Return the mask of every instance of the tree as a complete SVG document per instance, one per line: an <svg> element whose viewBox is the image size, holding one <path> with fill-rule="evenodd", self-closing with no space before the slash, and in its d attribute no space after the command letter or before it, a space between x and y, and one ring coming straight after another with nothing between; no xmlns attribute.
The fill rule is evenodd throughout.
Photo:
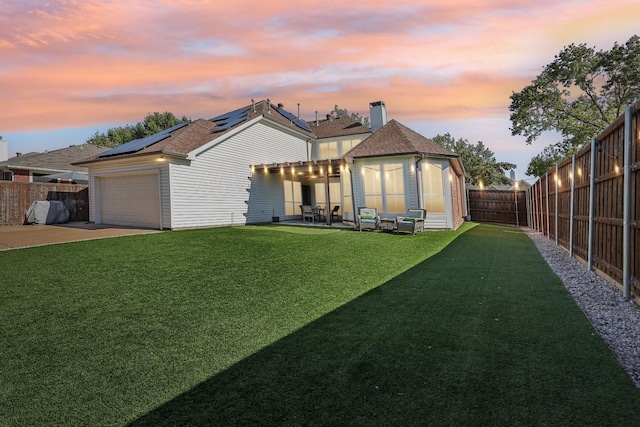
<svg viewBox="0 0 640 427"><path fill-rule="evenodd" d="M369 124L369 116L362 117L358 112L350 113L346 109L342 109L337 105L335 105L333 110L327 115L334 118L338 118L347 115L351 117L354 120L365 125Z"/></svg>
<svg viewBox="0 0 640 427"><path fill-rule="evenodd" d="M479 141L475 144L468 143L468 140L460 138L456 141L448 132L444 135L438 135L431 139L442 146L454 152L459 155L465 169L466 175L466 182L475 185L481 182L485 185L498 184L509 184L510 180L504 175L507 170L515 169L517 165L506 162L497 162L492 151L484 146L483 142Z"/></svg>
<svg viewBox="0 0 640 427"><path fill-rule="evenodd" d="M189 122L190 120L184 116L178 120L171 112L167 112L161 113L155 112L146 116L143 121L133 125L127 125L123 127L110 128L106 133L97 132L91 137L85 142L99 146L115 147L130 141L152 135L181 123Z"/></svg>
<svg viewBox="0 0 640 427"><path fill-rule="evenodd" d="M533 157L530 162L526 171L526 175L539 177L543 175L555 165L561 162L565 157L565 153L560 149L558 144L546 146L541 153Z"/></svg>
<svg viewBox="0 0 640 427"><path fill-rule="evenodd" d="M640 38L635 34L622 46L616 42L610 51L598 51L583 44L566 46L543 70L532 82L518 93L512 92L510 108L511 130L513 135L521 135L526 137L526 143L530 144L546 131L557 131L563 139L538 158L549 158L549 153L560 154L565 157L587 143L601 132L621 114L626 106L638 100L640 93Z"/></svg>

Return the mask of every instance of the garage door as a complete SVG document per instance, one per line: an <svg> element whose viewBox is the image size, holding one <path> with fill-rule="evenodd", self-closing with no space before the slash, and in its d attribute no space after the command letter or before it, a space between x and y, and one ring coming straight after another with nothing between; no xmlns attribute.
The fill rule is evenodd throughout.
<svg viewBox="0 0 640 427"><path fill-rule="evenodd" d="M100 177L100 201L101 223L106 224L152 228L160 228L160 212L158 174L131 175L111 177Z"/></svg>

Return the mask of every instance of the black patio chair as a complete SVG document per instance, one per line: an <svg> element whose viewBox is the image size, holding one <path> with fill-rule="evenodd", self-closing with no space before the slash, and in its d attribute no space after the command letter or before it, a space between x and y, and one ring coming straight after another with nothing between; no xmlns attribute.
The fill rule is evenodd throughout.
<svg viewBox="0 0 640 427"><path fill-rule="evenodd" d="M333 217L335 216L337 221L339 216L338 213L338 212L341 206L338 205L334 206L331 212L331 220L333 223Z"/></svg>

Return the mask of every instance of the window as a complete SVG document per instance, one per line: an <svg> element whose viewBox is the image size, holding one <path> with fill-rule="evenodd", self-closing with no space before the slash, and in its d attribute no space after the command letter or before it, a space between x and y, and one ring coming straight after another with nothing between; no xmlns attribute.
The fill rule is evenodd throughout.
<svg viewBox="0 0 640 427"><path fill-rule="evenodd" d="M443 175L443 167L442 163L434 161L422 161L422 177L424 206L428 213L441 214L445 214Z"/></svg>
<svg viewBox="0 0 640 427"><path fill-rule="evenodd" d="M337 141L333 141L329 142L323 142L318 144L319 152L319 159L333 159L339 157L338 152L338 145Z"/></svg>
<svg viewBox="0 0 640 427"><path fill-rule="evenodd" d="M339 157L357 145L362 141L360 138L355 138L357 139L337 141L319 142L317 146L318 148L318 159L334 159Z"/></svg>
<svg viewBox="0 0 640 427"><path fill-rule="evenodd" d="M342 155L350 150L361 142L361 139L355 139L351 140L346 140L342 141L341 145L341 150L340 155Z"/></svg>
<svg viewBox="0 0 640 427"><path fill-rule="evenodd" d="M13 181L13 173L10 171L3 171L0 176L0 180L7 181Z"/></svg>
<svg viewBox="0 0 640 427"><path fill-rule="evenodd" d="M328 212L333 206L337 205L341 205L341 201L340 182L330 182L329 187L331 206L326 208ZM315 185L315 197L316 205L319 205L321 207L326 207L326 201L325 186L324 182L316 182Z"/></svg>
<svg viewBox="0 0 640 427"><path fill-rule="evenodd" d="M296 215L299 211L299 207L302 203L302 193L301 184L299 181L283 180L284 188L284 193L285 215Z"/></svg>
<svg viewBox="0 0 640 427"><path fill-rule="evenodd" d="M405 205L404 176L404 169L402 164L384 164L384 190L386 206L384 211L388 212L399 213L406 212Z"/></svg>
<svg viewBox="0 0 640 427"><path fill-rule="evenodd" d="M402 163L386 163L384 164L363 166L362 172L365 194L365 203L366 207L373 207L377 208L379 212L394 213L401 213L406 212L405 196L404 191L404 168Z"/></svg>
<svg viewBox="0 0 640 427"><path fill-rule="evenodd" d="M341 176L342 185L343 205L342 204L341 209L343 216L345 212L352 212L353 210L352 196L351 185L351 175L349 170L345 167Z"/></svg>

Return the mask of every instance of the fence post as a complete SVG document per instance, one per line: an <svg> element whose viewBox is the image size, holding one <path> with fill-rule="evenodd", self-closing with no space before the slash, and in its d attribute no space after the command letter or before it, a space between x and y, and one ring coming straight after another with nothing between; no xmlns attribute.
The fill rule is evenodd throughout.
<svg viewBox="0 0 640 427"><path fill-rule="evenodd" d="M588 241L588 269L593 271L593 255L594 233L595 209L595 195L596 173L595 166L596 168L596 138L593 138L591 142L590 173L590 184L589 207L589 218Z"/></svg>
<svg viewBox="0 0 640 427"><path fill-rule="evenodd" d="M631 153L633 118L632 116L634 108L632 106L628 106L625 111L624 148L624 154L623 201L623 294L624 299L631 299L630 273L631 267L631 258L630 254L631 250Z"/></svg>
<svg viewBox="0 0 640 427"><path fill-rule="evenodd" d="M540 211L539 218L539 232L541 232L544 236L544 219L542 207L543 200L542 185L539 180L539 187L538 185L539 191L539 213Z"/></svg>
<svg viewBox="0 0 640 427"><path fill-rule="evenodd" d="M527 216L527 224L528 228L531 228L531 213L530 188L526 190L525 195L526 208Z"/></svg>
<svg viewBox="0 0 640 427"><path fill-rule="evenodd" d="M550 239L550 220L549 193L550 189L549 182L549 174L550 173L546 172L546 210L547 222L546 226L547 230L547 237L549 241Z"/></svg>
<svg viewBox="0 0 640 427"><path fill-rule="evenodd" d="M570 256L574 256L573 244L574 238L574 221L575 211L574 207L575 199L575 162L576 158L575 154L572 155L571 176L571 185L570 208L570 212L569 249Z"/></svg>
<svg viewBox="0 0 640 427"><path fill-rule="evenodd" d="M559 215L558 202L559 198L558 197L559 181L558 170L558 166L556 163L555 170L555 244L558 245L558 213Z"/></svg>
<svg viewBox="0 0 640 427"><path fill-rule="evenodd" d="M519 219L518 200L518 184L516 181L514 193L515 205L516 225L518 228L519 226Z"/></svg>

